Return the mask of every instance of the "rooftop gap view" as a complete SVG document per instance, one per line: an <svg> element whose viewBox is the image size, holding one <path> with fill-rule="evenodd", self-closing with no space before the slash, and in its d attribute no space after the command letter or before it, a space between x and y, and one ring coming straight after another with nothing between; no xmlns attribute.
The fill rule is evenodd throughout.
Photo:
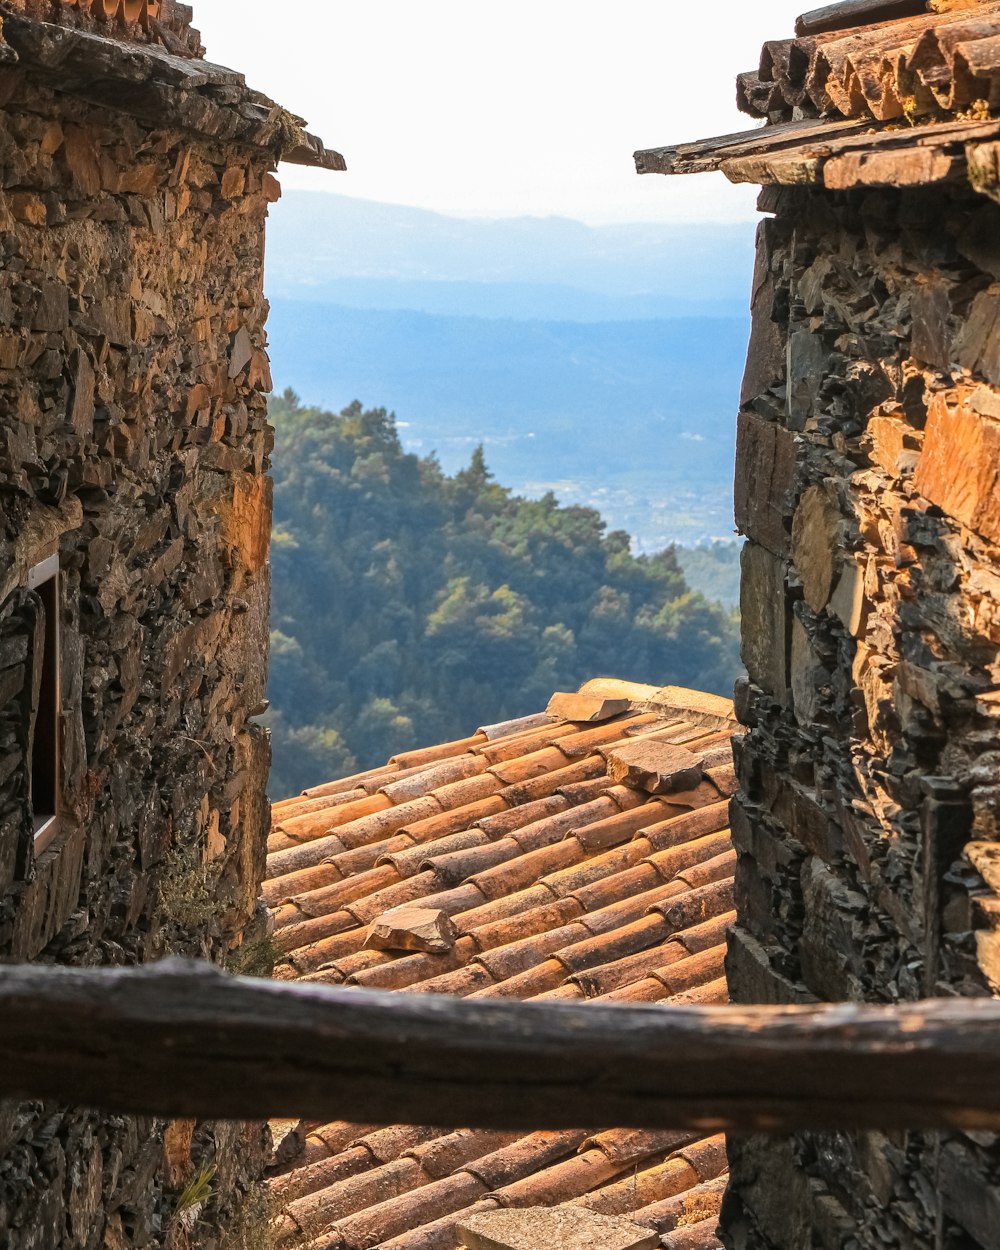
<svg viewBox="0 0 1000 1250"><path fill-rule="evenodd" d="M742 7L705 43L703 17L636 0L612 15L595 2L335 6L303 0L287 24L264 2L191 8L174 0L0 0L0 1242L14 1250L866 1250L1000 1248L1000 966L997 961L1000 668L1000 4L995 0L846 0L797 16L783 0ZM699 49L663 71L655 47Z"/></svg>

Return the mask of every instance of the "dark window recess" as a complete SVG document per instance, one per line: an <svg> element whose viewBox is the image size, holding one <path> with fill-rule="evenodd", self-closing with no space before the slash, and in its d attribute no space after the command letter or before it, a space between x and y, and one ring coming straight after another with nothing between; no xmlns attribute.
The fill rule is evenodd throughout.
<svg viewBox="0 0 1000 1250"><path fill-rule="evenodd" d="M40 846L55 833L60 806L60 764L59 760L60 658L59 633L60 582L58 557L53 557L31 569L28 579L28 589L37 597L38 611L33 650L29 751L29 775L30 799L36 845Z"/></svg>

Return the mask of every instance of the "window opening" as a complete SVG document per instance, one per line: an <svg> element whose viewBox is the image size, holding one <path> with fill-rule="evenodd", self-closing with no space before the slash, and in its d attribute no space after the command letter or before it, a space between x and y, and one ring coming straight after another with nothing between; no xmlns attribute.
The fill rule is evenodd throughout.
<svg viewBox="0 0 1000 1250"><path fill-rule="evenodd" d="M42 610L37 632L32 694L35 700L31 715L31 729L29 741L29 787L36 851L42 849L55 836L60 809L59 722L60 692L60 645L59 630L60 582L59 559L56 555L36 565L29 571L27 586L40 600Z"/></svg>

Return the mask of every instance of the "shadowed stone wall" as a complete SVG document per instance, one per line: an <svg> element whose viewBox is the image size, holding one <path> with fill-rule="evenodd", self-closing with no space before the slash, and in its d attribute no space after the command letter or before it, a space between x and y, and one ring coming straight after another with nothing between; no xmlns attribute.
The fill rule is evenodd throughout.
<svg viewBox="0 0 1000 1250"><path fill-rule="evenodd" d="M733 809L739 917L727 964L737 1002L898 1001L930 996L989 995L1000 982L993 925L997 904L984 879L998 834L1000 674L1000 206L960 188L832 194L793 189L764 191L753 301L754 325L739 422L736 514L747 541L743 557L744 657L751 680L738 691L738 710L749 731L738 750L739 795ZM733 1183L724 1214L729 1247L993 1250L1000 1245L1000 1153L991 1137L809 1134L790 1140L754 1139L732 1142Z"/></svg>
<svg viewBox="0 0 1000 1250"><path fill-rule="evenodd" d="M233 963L254 946L267 825L268 738L252 719L264 700L269 602L270 454L262 271L265 216L277 193L273 151L234 139L247 93L221 86L211 98L180 92L176 67L152 61L147 85L161 104L179 103L158 113L131 88L107 84L121 55L106 39L93 43L102 68L91 85L83 72L91 44L58 42L59 30L7 16L5 35L18 31L18 52L0 63L0 958L93 965L140 963L177 952ZM261 1126L174 1124L160 1124L36 1105L0 1104L0 1243L9 1250L108 1249L217 1244L216 1226L259 1170L263 1144ZM60 633L58 725L55 740L42 732L44 640L56 616ZM56 751L60 811L53 837L35 838L39 799L29 779ZM49 612L28 571L57 555L61 585ZM180 1195L200 1172L205 1203ZM88 101L96 98L129 99L132 112ZM86 27L91 18L70 7L66 22Z"/></svg>

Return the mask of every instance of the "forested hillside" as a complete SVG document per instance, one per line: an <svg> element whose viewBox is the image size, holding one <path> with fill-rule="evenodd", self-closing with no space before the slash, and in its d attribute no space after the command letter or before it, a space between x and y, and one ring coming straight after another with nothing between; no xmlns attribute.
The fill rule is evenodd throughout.
<svg viewBox="0 0 1000 1250"><path fill-rule="evenodd" d="M448 477L434 458L404 453L392 414L355 403L338 415L302 406L292 392L272 400L271 414L276 430L271 722L274 743L273 798L383 760L415 745L463 736L478 724L537 711L556 689L572 689L591 676L611 674L639 681L686 684L728 694L739 665L736 632L729 614L687 589L673 550L635 559L624 531L609 533L596 510L560 506L551 494L537 501L520 498L494 481L479 449L466 468Z"/></svg>

